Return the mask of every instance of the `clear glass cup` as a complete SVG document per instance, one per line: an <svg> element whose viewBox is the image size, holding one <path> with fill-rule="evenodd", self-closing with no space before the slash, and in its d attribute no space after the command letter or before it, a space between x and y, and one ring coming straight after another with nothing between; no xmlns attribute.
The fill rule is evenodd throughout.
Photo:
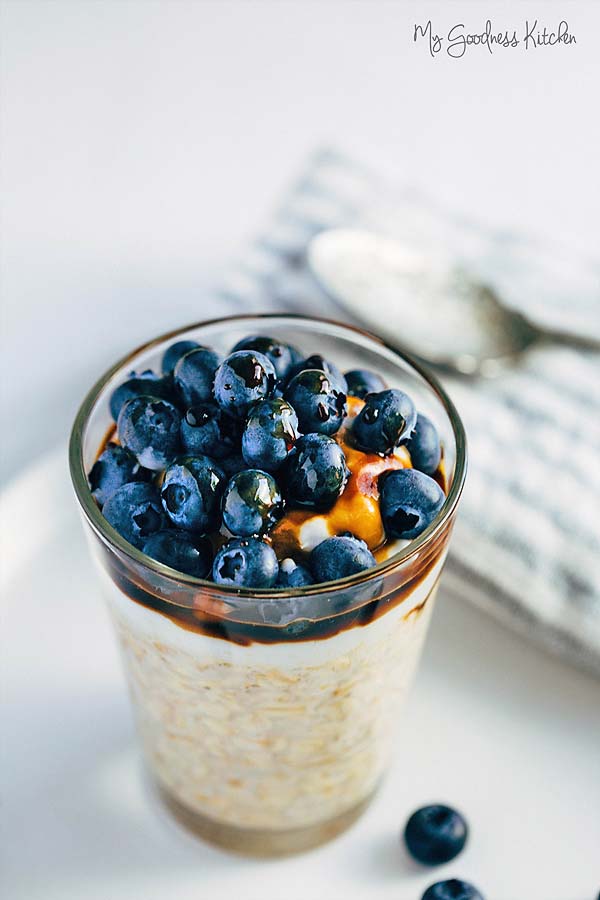
<svg viewBox="0 0 600 900"><path fill-rule="evenodd" d="M136 350L106 373L88 394L77 415L70 440L70 469L94 560L118 636L146 763L164 801L180 820L207 840L240 853L268 856L297 852L323 843L349 826L368 804L389 765L395 732L403 725L397 711L408 690L420 656L465 475L466 451L464 430L454 406L438 382L417 363L369 333L334 322L287 315L233 317L202 323L167 334ZM402 387L437 425L443 442L448 497L435 521L421 536L370 570L336 582L283 591L226 588L182 574L144 555L123 539L103 517L88 488L87 474L113 424L109 413L109 396L132 370L159 369L162 352L172 341L188 337L225 353L243 336L264 333L295 344L304 354L321 353L343 369L369 368L380 373L390 386Z"/></svg>

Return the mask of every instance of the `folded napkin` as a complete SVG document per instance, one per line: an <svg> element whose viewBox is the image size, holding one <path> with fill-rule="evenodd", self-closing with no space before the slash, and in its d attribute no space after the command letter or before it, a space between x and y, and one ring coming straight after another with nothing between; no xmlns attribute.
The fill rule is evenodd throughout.
<svg viewBox="0 0 600 900"><path fill-rule="evenodd" d="M492 379L442 378L465 422L469 443L470 467L443 585L445 591L463 597L497 616L532 639L600 675L600 354L547 343L532 348L516 365ZM252 311L284 310L343 319L343 314L318 285L306 265L306 246L311 237L326 228L350 225L409 240L428 251L440 246L494 289L503 301L543 326L600 339L600 269L597 263L570 251L452 216L412 191L399 189L334 151L317 152L269 225L227 275L217 298L221 309Z"/></svg>

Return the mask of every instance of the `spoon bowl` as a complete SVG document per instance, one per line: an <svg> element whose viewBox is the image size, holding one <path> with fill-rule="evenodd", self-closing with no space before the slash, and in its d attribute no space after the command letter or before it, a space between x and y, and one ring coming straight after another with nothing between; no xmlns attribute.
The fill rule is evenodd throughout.
<svg viewBox="0 0 600 900"><path fill-rule="evenodd" d="M397 345L401 345L425 362L447 372L465 375L495 375L508 363L513 362L545 334L519 313L504 306L493 290L442 254L435 257L418 252L398 240L361 229L337 228L319 233L309 244L307 256L312 273L331 299L360 325L375 329Z"/></svg>

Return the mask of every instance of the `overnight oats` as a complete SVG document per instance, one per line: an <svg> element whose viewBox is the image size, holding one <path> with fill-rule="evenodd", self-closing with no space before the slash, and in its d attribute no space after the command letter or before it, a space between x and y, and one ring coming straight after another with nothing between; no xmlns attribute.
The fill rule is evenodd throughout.
<svg viewBox="0 0 600 900"><path fill-rule="evenodd" d="M71 471L103 589L117 631L146 762L163 799L180 820L207 839L242 853L269 855L296 852L321 843L347 827L369 802L390 761L402 703L417 665L431 613L465 473L465 439L459 417L445 392L418 366L371 335L337 323L292 316L240 316L204 323L152 341L113 368L90 392L78 414L70 443Z"/></svg>

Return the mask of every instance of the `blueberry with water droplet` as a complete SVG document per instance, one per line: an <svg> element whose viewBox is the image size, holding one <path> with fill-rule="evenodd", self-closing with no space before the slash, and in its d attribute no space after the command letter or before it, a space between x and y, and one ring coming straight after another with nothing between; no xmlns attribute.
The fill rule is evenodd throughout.
<svg viewBox="0 0 600 900"><path fill-rule="evenodd" d="M283 471L283 476L288 498L292 504L319 509L326 509L332 506L343 491L350 474L342 447L332 438L324 434L313 433L305 435L299 439L290 454Z"/></svg>
<svg viewBox="0 0 600 900"><path fill-rule="evenodd" d="M234 352L224 360L217 370L214 383L214 396L219 406L229 415L235 418L244 419L250 406L257 401L271 396L276 384L276 374L272 363L266 356L256 351L243 350Z"/></svg>
<svg viewBox="0 0 600 900"><path fill-rule="evenodd" d="M345 377L337 366L319 354L313 354L291 367L287 374L287 384L302 371L311 370L318 370L324 372L329 378L331 385L339 392L347 395L348 391L347 381Z"/></svg>
<svg viewBox="0 0 600 900"><path fill-rule="evenodd" d="M161 490L161 495L163 506L169 518L178 528L203 534L218 529L220 525L220 507L221 499L226 482L224 473L212 459L206 456L187 457L178 458L166 471Z"/></svg>
<svg viewBox="0 0 600 900"><path fill-rule="evenodd" d="M208 455L220 460L225 456L231 454L239 444L241 434L241 430L239 422L226 415L213 401L196 405L188 409L183 417L181 425L181 437L184 450L191 455Z"/></svg>
<svg viewBox="0 0 600 900"><path fill-rule="evenodd" d="M228 482L224 492L222 501L223 523L233 536L244 537L262 534L271 529L283 515L284 508L283 499L273 475L258 469L246 469L233 476Z"/></svg>
<svg viewBox="0 0 600 900"><path fill-rule="evenodd" d="M239 341L233 348L232 352L243 350L257 351L269 358L273 365L278 379L285 379L292 366L298 363L302 359L299 351L289 344L281 342L274 338L262 335L251 335Z"/></svg>
<svg viewBox="0 0 600 900"><path fill-rule="evenodd" d="M390 389L375 393L366 394L364 405L352 423L352 434L357 446L364 451L369 451L388 455L400 444L403 439L409 437L415 426L417 415L413 402L407 394L397 389Z"/></svg>
<svg viewBox="0 0 600 900"><path fill-rule="evenodd" d="M319 433L331 435L338 431L347 413L346 394L337 390L327 374L320 370L315 369L302 371L289 382L285 391L285 397L295 410L298 420L300 431L304 433Z"/></svg>

